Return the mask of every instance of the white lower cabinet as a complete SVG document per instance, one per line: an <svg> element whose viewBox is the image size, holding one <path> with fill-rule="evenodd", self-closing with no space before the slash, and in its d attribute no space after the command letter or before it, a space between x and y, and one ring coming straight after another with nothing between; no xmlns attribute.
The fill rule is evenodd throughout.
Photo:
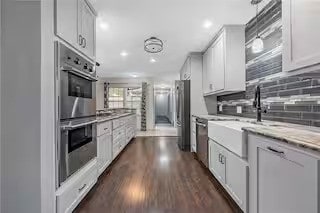
<svg viewBox="0 0 320 213"><path fill-rule="evenodd" d="M97 180L97 160L95 159L90 162L83 168L76 173L68 180L56 191L57 213L71 213L80 202L95 184Z"/></svg>
<svg viewBox="0 0 320 213"><path fill-rule="evenodd" d="M248 212L248 163L238 156L229 151L214 141L210 139L209 142L208 152L209 156L209 169L216 178L226 190L229 194L244 212Z"/></svg>
<svg viewBox="0 0 320 213"><path fill-rule="evenodd" d="M121 151L122 151L135 135L136 133L136 115L131 115L126 117L114 120L113 121L113 129L112 138L113 150L112 157L114 160Z"/></svg>
<svg viewBox="0 0 320 213"><path fill-rule="evenodd" d="M249 135L249 151L250 181L250 212L261 213L300 213L304 212L313 213L320 213L319 207L320 201L319 193L320 189L320 158L314 157L285 145L280 144L273 140L253 135Z"/></svg>
<svg viewBox="0 0 320 213"><path fill-rule="evenodd" d="M112 136L107 134L105 134L103 135L98 137L97 142L97 152L98 170L98 174L100 175L109 165L112 161Z"/></svg>
<svg viewBox="0 0 320 213"><path fill-rule="evenodd" d="M194 117L192 117L191 128L191 152L196 152L196 118Z"/></svg>

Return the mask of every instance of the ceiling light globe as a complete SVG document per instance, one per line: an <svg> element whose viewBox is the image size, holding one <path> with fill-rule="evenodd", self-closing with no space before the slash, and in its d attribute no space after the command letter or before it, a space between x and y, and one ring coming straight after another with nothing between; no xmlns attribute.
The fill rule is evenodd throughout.
<svg viewBox="0 0 320 213"><path fill-rule="evenodd" d="M256 54L262 52L264 49L264 43L260 36L259 36L253 41L252 48L252 52Z"/></svg>

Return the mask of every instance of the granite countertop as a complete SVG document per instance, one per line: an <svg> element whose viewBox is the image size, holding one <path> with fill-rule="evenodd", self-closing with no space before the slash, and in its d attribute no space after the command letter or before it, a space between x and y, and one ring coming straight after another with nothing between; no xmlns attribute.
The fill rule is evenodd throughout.
<svg viewBox="0 0 320 213"><path fill-rule="evenodd" d="M256 127L244 127L243 130L248 132L251 133L267 137L278 140L282 142L297 146L298 147L305 148L320 152L320 134L319 130L312 131L312 128L309 129L305 128L306 129L300 128L295 128L291 126L260 126Z"/></svg>
<svg viewBox="0 0 320 213"><path fill-rule="evenodd" d="M122 114L117 114L105 115L97 116L97 119L98 123L99 123L107 121L112 120L119 118L128 116L136 114L134 113L120 113Z"/></svg>
<svg viewBox="0 0 320 213"><path fill-rule="evenodd" d="M206 119L212 121L223 121L232 120L230 121L234 120L235 121L240 119L237 117L225 115L192 115L193 117Z"/></svg>
<svg viewBox="0 0 320 213"><path fill-rule="evenodd" d="M195 117L205 118L212 121L235 121L248 122L255 125L253 126L241 128L245 131L250 133L259 135L278 140L279 142L283 142L285 143L294 145L301 148L308 149L320 152L320 128L300 125L288 123L269 121L264 121L261 123L257 123L255 119L233 116L221 115L192 115Z"/></svg>

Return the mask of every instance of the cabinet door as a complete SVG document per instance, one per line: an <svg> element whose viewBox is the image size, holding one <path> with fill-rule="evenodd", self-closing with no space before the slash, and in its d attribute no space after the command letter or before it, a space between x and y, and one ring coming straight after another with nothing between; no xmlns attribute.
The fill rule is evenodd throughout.
<svg viewBox="0 0 320 213"><path fill-rule="evenodd" d="M209 93L213 91L213 85L212 78L213 66L212 62L213 58L213 51L212 47L209 47L205 53L204 52L203 59L203 89L204 93Z"/></svg>
<svg viewBox="0 0 320 213"><path fill-rule="evenodd" d="M248 208L247 204L248 196L248 164L239 157L230 152L226 151L225 153L226 159L226 174L225 185L227 189L231 196L239 206L244 212L248 212L247 208Z"/></svg>
<svg viewBox="0 0 320 213"><path fill-rule="evenodd" d="M213 174L221 183L225 183L225 170L226 160L224 151L222 147L216 143L214 141L210 140L209 145L209 166L210 170Z"/></svg>
<svg viewBox="0 0 320 213"><path fill-rule="evenodd" d="M203 94L205 94L209 92L208 81L208 77L207 79L208 73L207 75L208 69L208 51L206 51L203 55L203 65L202 82L202 86Z"/></svg>
<svg viewBox="0 0 320 213"><path fill-rule="evenodd" d="M94 58L95 54L95 33L96 29L95 24L95 15L87 3L86 0L79 0L79 33L83 39L82 46L82 51L87 55L92 58Z"/></svg>
<svg viewBox="0 0 320 213"><path fill-rule="evenodd" d="M99 174L101 174L103 171L103 167L105 166L106 158L106 144L108 136L109 135L104 134L104 135L98 137L97 140L97 162Z"/></svg>
<svg viewBox="0 0 320 213"><path fill-rule="evenodd" d="M316 0L313 1L309 0L286 0L282 1L283 21L283 67L285 71L289 71L313 65L320 63L320 30L319 26L320 14L320 1Z"/></svg>
<svg viewBox="0 0 320 213"><path fill-rule="evenodd" d="M212 49L212 70L209 76L210 82L212 82L213 86L212 87L213 91L216 91L223 90L225 85L225 49L224 51L225 46L224 44L225 40L224 38L225 34L223 32L217 39L214 43Z"/></svg>
<svg viewBox="0 0 320 213"><path fill-rule="evenodd" d="M196 152L196 133L192 131L191 134L191 150L192 152Z"/></svg>
<svg viewBox="0 0 320 213"><path fill-rule="evenodd" d="M113 146L112 137L110 134L108 137L107 135L105 148L106 156L105 154L106 160L106 164L109 165L112 161L113 157L112 155L113 149L112 144Z"/></svg>
<svg viewBox="0 0 320 213"><path fill-rule="evenodd" d="M307 155L284 147L264 138L251 136L249 134L249 148L250 184L250 212L265 213L300 213L302 212L315 213L319 212L319 208L318 204L319 200L319 196L318 192L319 188L319 166L318 160Z"/></svg>
<svg viewBox="0 0 320 213"><path fill-rule="evenodd" d="M78 47L78 14L77 10L78 6L78 0L67 0L69 1L61 0L57 0L54 2L56 2L55 33L59 37L75 47Z"/></svg>

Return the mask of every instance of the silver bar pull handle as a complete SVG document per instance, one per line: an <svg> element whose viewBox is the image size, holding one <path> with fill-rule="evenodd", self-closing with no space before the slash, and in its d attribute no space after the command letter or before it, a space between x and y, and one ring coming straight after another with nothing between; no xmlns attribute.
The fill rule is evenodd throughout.
<svg viewBox="0 0 320 213"><path fill-rule="evenodd" d="M75 125L67 125L61 126L61 129L64 130L70 130L80 127L92 124L97 123L97 120L93 120L93 121L88 122Z"/></svg>
<svg viewBox="0 0 320 213"><path fill-rule="evenodd" d="M66 72L70 72L74 74L87 79L93 81L97 81L99 80L95 77L87 73L77 69L73 67L65 66L64 66L60 69Z"/></svg>
<svg viewBox="0 0 320 213"><path fill-rule="evenodd" d="M284 151L281 151L276 149L269 146L268 145L267 149L272 152L279 154L284 154Z"/></svg>
<svg viewBox="0 0 320 213"><path fill-rule="evenodd" d="M85 184L80 188L78 190L80 193L87 185L88 184Z"/></svg>

